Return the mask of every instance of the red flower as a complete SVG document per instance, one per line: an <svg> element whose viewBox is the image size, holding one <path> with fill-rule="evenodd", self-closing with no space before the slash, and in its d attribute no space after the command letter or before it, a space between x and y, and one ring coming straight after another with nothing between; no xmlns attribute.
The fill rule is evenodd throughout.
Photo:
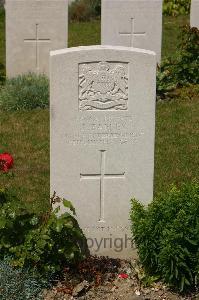
<svg viewBox="0 0 199 300"><path fill-rule="evenodd" d="M123 273L122 273L118 275L118 278L127 279L129 276L127 274Z"/></svg>
<svg viewBox="0 0 199 300"><path fill-rule="evenodd" d="M10 154L6 153L2 153L1 155L0 153L0 170L5 171L3 172L7 172L13 165L13 161L14 162L13 158Z"/></svg>

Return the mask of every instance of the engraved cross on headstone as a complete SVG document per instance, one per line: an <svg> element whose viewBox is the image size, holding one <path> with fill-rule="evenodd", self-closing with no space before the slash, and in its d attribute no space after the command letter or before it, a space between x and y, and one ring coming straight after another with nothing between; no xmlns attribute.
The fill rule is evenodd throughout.
<svg viewBox="0 0 199 300"><path fill-rule="evenodd" d="M51 40L49 39L40 39L39 36L39 24L36 24L36 37L31 39L24 39L24 42L30 42L35 43L35 62L37 73L39 70L40 65L39 62L39 44L42 43L50 43Z"/></svg>
<svg viewBox="0 0 199 300"><path fill-rule="evenodd" d="M131 23L131 31L129 32L122 32L118 33L121 35L125 35L130 37L131 38L130 43L131 43L130 46L133 47L134 47L134 37L137 36L143 36L147 33L145 32L135 32L134 28L135 26L135 19L133 18L132 17L130 21Z"/></svg>
<svg viewBox="0 0 199 300"><path fill-rule="evenodd" d="M100 150L101 154L100 163L100 173L98 174L80 174L80 180L86 180L84 179L91 180L100 180L100 211L99 222L105 222L105 215L104 210L105 202L105 198L104 193L105 195L104 180L107 179L124 179L125 177L125 172L118 174L108 174L105 172L106 166L106 151L104 150Z"/></svg>

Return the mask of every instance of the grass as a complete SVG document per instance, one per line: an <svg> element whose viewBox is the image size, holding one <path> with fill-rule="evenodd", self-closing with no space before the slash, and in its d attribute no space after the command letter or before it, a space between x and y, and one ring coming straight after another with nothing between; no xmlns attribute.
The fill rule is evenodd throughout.
<svg viewBox="0 0 199 300"><path fill-rule="evenodd" d="M83 46L92 45L99 45L100 43L100 34L101 36L100 29L100 22L99 20L95 20L93 21L92 22L92 27L90 22L83 22L79 23L77 22L73 22L69 24L69 42L68 40L69 47Z"/></svg>
<svg viewBox="0 0 199 300"><path fill-rule="evenodd" d="M174 55L176 51L178 46L178 42L180 35L181 30L180 28L185 25L189 24L189 16L185 16L171 17L168 16L163 18L163 24L162 43L162 57Z"/></svg>
<svg viewBox="0 0 199 300"><path fill-rule="evenodd" d="M155 175L155 194L165 191L169 185L174 184L179 185L184 182L190 181L195 179L199 179L199 175L198 171L199 163L198 147L199 143L199 117L199 86L194 87L185 88L180 91L178 98L170 102L160 103L157 106L156 121L156 130Z"/></svg>
<svg viewBox="0 0 199 300"><path fill-rule="evenodd" d="M35 211L45 211L49 204L49 175L50 171L49 166L49 110L32 110L34 111L7 113L0 112L0 146L1 150L11 153L15 159L13 171L7 174L0 173L0 186L13 188L21 199L29 203L32 210Z"/></svg>
<svg viewBox="0 0 199 300"><path fill-rule="evenodd" d="M30 209L34 211L46 211L49 204L49 112L48 110L41 110L37 109L29 112L0 113L0 150L9 152L15 157L15 162L14 169L7 174L0 173L0 186L10 187L16 191L20 198L30 204ZM179 185L183 182L197 178L198 174L197 167L199 163L198 148L199 141L197 129L199 110L198 88L184 88L174 101L157 104L156 127L155 179L155 194L166 190L170 184L175 183ZM69 46L100 44L100 21L94 21L91 23L71 23L69 27ZM177 45L177 37L180 32L179 26L188 22L188 17L164 17L163 42L163 55L174 55ZM4 23L4 13L0 9L0 63L5 62Z"/></svg>

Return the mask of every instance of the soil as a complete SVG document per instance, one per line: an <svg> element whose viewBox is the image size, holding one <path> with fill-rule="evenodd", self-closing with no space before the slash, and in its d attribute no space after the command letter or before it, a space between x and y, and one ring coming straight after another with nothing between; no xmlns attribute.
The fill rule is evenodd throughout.
<svg viewBox="0 0 199 300"><path fill-rule="evenodd" d="M135 260L129 261L117 260L103 257L99 258L95 257L90 257L79 264L76 269L70 268L65 268L63 275L63 279L57 282L51 290L44 290L44 300L94 300L92 299L101 300L177 300L199 300L199 293L195 293L183 296L171 290L164 284L158 281L154 278L146 277L143 271Z"/></svg>

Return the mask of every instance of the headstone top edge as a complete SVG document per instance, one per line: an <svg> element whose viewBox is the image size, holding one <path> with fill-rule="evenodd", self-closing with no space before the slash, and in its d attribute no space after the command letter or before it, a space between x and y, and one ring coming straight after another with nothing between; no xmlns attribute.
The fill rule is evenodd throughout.
<svg viewBox="0 0 199 300"><path fill-rule="evenodd" d="M96 45L94 46L83 46L67 48L62 49L58 50L50 51L50 57L52 57L58 55L70 53L75 52L87 51L102 50L118 50L130 52L137 53L141 53L150 55L156 57L156 53L154 51L142 49L140 48L126 47L122 46L118 46L100 45Z"/></svg>

